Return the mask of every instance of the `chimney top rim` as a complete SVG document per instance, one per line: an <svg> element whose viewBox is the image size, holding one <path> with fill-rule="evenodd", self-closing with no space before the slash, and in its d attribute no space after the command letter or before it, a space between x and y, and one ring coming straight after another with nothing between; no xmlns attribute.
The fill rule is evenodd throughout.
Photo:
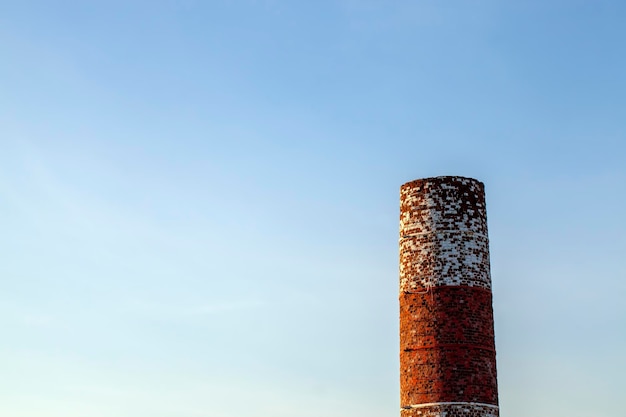
<svg viewBox="0 0 626 417"><path fill-rule="evenodd" d="M401 189L412 185L416 185L420 183L426 183L430 182L435 183L446 183L455 182L461 180L467 180L474 183L484 186L483 182L477 179L469 177L452 175L446 175L442 176L437 176L421 178L416 179L402 184Z"/></svg>

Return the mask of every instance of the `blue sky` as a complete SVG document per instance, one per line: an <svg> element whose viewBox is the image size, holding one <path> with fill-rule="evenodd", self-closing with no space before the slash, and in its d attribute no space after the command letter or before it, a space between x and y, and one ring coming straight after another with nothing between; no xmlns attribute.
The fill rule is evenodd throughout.
<svg viewBox="0 0 626 417"><path fill-rule="evenodd" d="M624 52L626 3L600 0L504 1L365 0L305 1L26 1L0 3L0 226L2 231L0 273L0 414L13 417L326 417L398 416L398 194L400 184L416 178L440 175L469 175L485 182L488 204L501 412L502 417L621 417L626 368L626 271L623 260L626 249L626 56Z"/></svg>

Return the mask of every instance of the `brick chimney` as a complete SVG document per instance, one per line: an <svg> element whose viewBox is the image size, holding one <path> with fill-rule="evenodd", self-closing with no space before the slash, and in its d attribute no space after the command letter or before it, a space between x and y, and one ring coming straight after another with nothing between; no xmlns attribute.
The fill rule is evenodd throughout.
<svg viewBox="0 0 626 417"><path fill-rule="evenodd" d="M400 363L401 417L495 417L499 416L489 253L484 188L483 183L471 178L446 176L415 180L402 185L400 191L400 278L399 293L400 315Z"/></svg>

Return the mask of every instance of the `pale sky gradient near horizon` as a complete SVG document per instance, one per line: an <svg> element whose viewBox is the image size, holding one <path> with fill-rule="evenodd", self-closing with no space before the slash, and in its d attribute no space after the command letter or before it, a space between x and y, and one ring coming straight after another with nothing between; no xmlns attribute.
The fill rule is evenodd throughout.
<svg viewBox="0 0 626 417"><path fill-rule="evenodd" d="M398 311L398 225L400 184L417 178L444 175L470 176L485 182L490 238L501 417L623 417L626 367L626 2L591 0L516 1L404 0L0 1L0 123L0 415L8 417L372 417L399 416Z"/></svg>

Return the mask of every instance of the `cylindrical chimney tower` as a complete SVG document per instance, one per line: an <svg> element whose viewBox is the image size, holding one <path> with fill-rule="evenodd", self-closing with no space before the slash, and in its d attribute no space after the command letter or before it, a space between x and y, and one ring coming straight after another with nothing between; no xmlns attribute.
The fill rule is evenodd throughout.
<svg viewBox="0 0 626 417"><path fill-rule="evenodd" d="M401 417L499 417L490 268L484 190L484 184L474 179L452 176L419 179L405 184L400 188L400 285L399 292L400 314L400 355Z"/></svg>

